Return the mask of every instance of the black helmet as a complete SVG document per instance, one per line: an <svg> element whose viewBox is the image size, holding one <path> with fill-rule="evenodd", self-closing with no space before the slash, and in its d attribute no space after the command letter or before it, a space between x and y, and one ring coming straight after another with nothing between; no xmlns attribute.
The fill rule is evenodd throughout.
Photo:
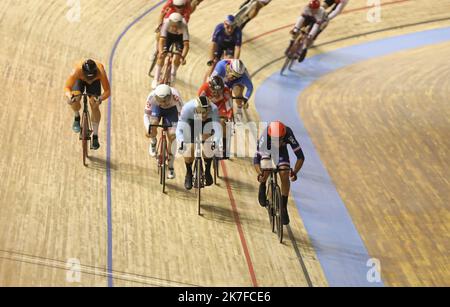
<svg viewBox="0 0 450 307"><path fill-rule="evenodd" d="M213 77L212 78L209 82L209 85L212 91L222 91L224 88L225 87L223 79L219 76L217 75Z"/></svg>
<svg viewBox="0 0 450 307"><path fill-rule="evenodd" d="M85 61L82 66L82 70L84 74L85 77L90 80L90 79L94 79L97 76L98 68L94 60L89 59Z"/></svg>

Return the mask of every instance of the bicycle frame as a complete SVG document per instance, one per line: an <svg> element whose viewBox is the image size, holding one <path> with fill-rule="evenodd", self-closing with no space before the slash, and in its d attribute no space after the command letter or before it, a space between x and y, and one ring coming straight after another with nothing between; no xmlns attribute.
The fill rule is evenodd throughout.
<svg viewBox="0 0 450 307"><path fill-rule="evenodd" d="M171 69L172 71L173 60L175 55L180 55L181 57L181 53L178 51L174 51L174 45L173 43L169 50L167 53L162 71L161 78L160 76L159 84L165 84L170 85Z"/></svg>
<svg viewBox="0 0 450 307"><path fill-rule="evenodd" d="M85 92L81 94L73 96L76 97L82 97L83 103L83 112L80 123L81 127L81 132L80 130L79 138L82 142L83 165L87 167L86 159L89 157L88 152L88 148L87 143L91 141L91 135L93 131L92 126L91 120L89 112L88 101L88 97L97 97L94 95L90 95ZM92 146L90 143L90 149Z"/></svg>
<svg viewBox="0 0 450 307"><path fill-rule="evenodd" d="M169 128L173 126L170 124L165 124L161 125L159 124L157 125L149 125L149 129L148 133L150 134L153 127L162 128L161 135L158 141L157 150L157 154L156 158L157 162L158 172L160 176L160 183L163 189L163 193L165 193L166 168L168 164L169 158L169 149L167 133ZM163 117L163 122L165 120Z"/></svg>
<svg viewBox="0 0 450 307"><path fill-rule="evenodd" d="M268 169L262 169L265 173L266 171L270 172L268 180L268 184L267 189L266 196L269 202L267 208L271 226L272 232L276 232L278 236L280 243L282 243L283 237L283 225L281 222L281 205L282 200L281 193L281 189L278 183L278 178L277 174L284 171L291 171L291 169L281 169L278 167L274 168Z"/></svg>

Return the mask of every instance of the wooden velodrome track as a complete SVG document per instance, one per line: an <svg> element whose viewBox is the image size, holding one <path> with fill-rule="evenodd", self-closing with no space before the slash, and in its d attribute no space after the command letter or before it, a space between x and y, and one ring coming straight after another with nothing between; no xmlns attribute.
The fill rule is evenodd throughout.
<svg viewBox="0 0 450 307"><path fill-rule="evenodd" d="M217 187L206 189L203 217L197 216L194 195L183 190L183 161L176 162L177 178L169 186L167 195L161 195L153 159L149 159L142 124L143 107L151 83L146 74L158 9L145 16L124 34L126 27L158 1L82 1L81 21L72 23L65 18L68 8L63 1L26 0L22 1L5 0L0 3L1 33L0 62L3 99L0 110L0 285L39 286L49 285L120 286L150 285L163 286L191 285L210 286L326 286L327 282L299 215L290 202L292 241L288 236L282 246L270 232L265 212L256 202L257 185L249 159L236 159L226 163L227 178ZM316 83L305 92L308 102L301 112L307 127L363 239L377 244L367 245L369 252L382 260L385 285L449 285L449 167L445 160L449 152L448 64L449 44L441 44L369 61L332 73ZM79 140L71 131L72 114L62 97L63 84L74 63L84 57L95 57L113 71L110 166L111 176L107 177L107 103L103 104L100 137L102 146L86 168L82 166ZM366 21L366 1L351 0L345 13L333 22L317 43L339 40L315 49L311 54L378 38L449 25L449 19L404 27L400 26L449 18L450 0L440 1L438 6L426 0L385 2L382 11L382 22L373 24ZM253 81L257 86L280 67L280 62L266 65L282 54L288 40L287 29L275 31L294 22L302 5L292 0L275 0L246 28L242 58L251 72L259 71ZM215 25L238 7L240 1L204 0L189 22L192 44L187 66L180 69L178 86L185 101L193 97L205 71L206 46ZM372 113L383 117L386 108L386 130L400 122L405 125L388 139L370 138L364 143L353 142L352 133L371 120ZM81 283L67 283L67 261L71 258L80 259L82 275ZM405 121L405 105L416 114L415 122L423 128L422 134L407 134L413 123ZM361 153L377 155L382 166L362 164ZM345 151L333 141L333 132L338 130L341 144L351 145ZM368 110L352 109L361 98L366 100ZM346 95L345 105L333 105L335 95ZM250 119L258 120L253 105L247 114ZM433 102L433 110L428 110L423 100ZM430 126L436 119L441 123L440 129ZM347 86L334 86L343 77ZM382 76L389 71L389 84ZM428 148L416 152L424 142ZM113 66L109 65L114 45ZM335 118L326 120L330 110Z"/></svg>

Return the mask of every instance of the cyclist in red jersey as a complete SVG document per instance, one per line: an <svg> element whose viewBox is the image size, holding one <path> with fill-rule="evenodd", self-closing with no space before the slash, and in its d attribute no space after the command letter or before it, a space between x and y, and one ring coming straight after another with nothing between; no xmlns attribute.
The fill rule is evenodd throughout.
<svg viewBox="0 0 450 307"><path fill-rule="evenodd" d="M192 9L190 4L190 0L168 0L166 4L162 7L161 13L159 17L159 21L157 31L158 32L163 23L164 19L169 18L170 15L175 12L181 14L187 23L189 22L190 16L192 12Z"/></svg>
<svg viewBox="0 0 450 307"><path fill-rule="evenodd" d="M207 96L211 102L213 102L217 107L219 111L219 115L223 133L223 158L229 158L228 149L229 147L227 141L230 141L230 136L226 128L227 121L232 121L233 115L232 95L231 91L224 83L223 79L219 76L214 76L207 82L202 85L198 91L198 96Z"/></svg>

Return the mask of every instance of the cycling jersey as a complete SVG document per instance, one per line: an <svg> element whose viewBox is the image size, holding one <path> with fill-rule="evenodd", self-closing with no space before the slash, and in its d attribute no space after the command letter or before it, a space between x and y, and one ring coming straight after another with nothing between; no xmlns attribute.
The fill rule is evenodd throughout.
<svg viewBox="0 0 450 307"><path fill-rule="evenodd" d="M223 93L224 94L219 97L215 97L212 92L211 90L208 82L205 82L200 88L198 91L198 96L207 96L218 108L220 118L221 117L231 118L233 113L232 103L231 96L231 92L229 88L225 86Z"/></svg>
<svg viewBox="0 0 450 307"><path fill-rule="evenodd" d="M241 28L235 27L233 32L230 36L226 33L224 24L222 23L217 25L213 34L212 38L212 42L217 43L217 52L220 53L219 59L220 58L224 50L228 50L232 49L233 51L236 46L240 47L242 44L242 33Z"/></svg>
<svg viewBox="0 0 450 307"><path fill-rule="evenodd" d="M98 83L100 82L102 87L104 91L103 95L102 100L106 100L110 95L110 86L104 66L100 63L95 60L98 70L97 76L91 80L87 80L84 75L82 68L82 66L85 61L84 60L77 63L77 64L72 71L71 75L69 77L66 81L64 91L67 92L72 92L72 90L78 90L82 91L84 88L88 89L91 85L96 88L95 93L88 93L91 94L100 96L99 87ZM76 84L78 86L75 88Z"/></svg>
<svg viewBox="0 0 450 307"><path fill-rule="evenodd" d="M271 146L271 138L268 134L268 127L264 130L258 142L257 147L257 151L254 158L254 164L258 166L263 158L270 158L279 166L290 166L289 154L287 149L287 145L290 145L295 154L298 159L304 159L303 151L302 151L301 147L295 137L293 132L291 128L286 127L286 135L282 138L281 138L279 147Z"/></svg>
<svg viewBox="0 0 450 307"><path fill-rule="evenodd" d="M174 6L173 5L173 0L168 0L166 4L163 7L161 12L164 13L164 17L165 19L169 17L172 13L177 12ZM190 1L186 1L186 3L185 7L182 11L181 14L184 18L187 24L189 21L192 10L191 6Z"/></svg>
<svg viewBox="0 0 450 307"><path fill-rule="evenodd" d="M153 90L148 96L145 109L145 113L150 115L151 113L152 108L157 106L163 109L168 109L173 107L177 107L178 111L180 112L182 108L183 104L180 94L175 88L171 87L172 95L171 99L167 102L162 104L158 102L156 98L155 97L155 93Z"/></svg>
<svg viewBox="0 0 450 307"><path fill-rule="evenodd" d="M189 41L189 33L187 24L183 21L180 28L178 26L174 32L174 27L170 27L170 22L167 18L163 23L161 30L160 37L162 37L166 38L170 34L174 35L179 36L182 41Z"/></svg>
<svg viewBox="0 0 450 307"><path fill-rule="evenodd" d="M253 84L251 80L247 70L245 72L240 78L228 80L227 75L227 66L231 64L231 60L222 60L217 63L217 64L214 71L211 76L212 77L216 76L217 75L223 78L225 85L231 89L232 89L237 85L246 86L247 90L244 96L247 100L250 99L251 96L253 92Z"/></svg>
<svg viewBox="0 0 450 307"><path fill-rule="evenodd" d="M195 122L202 122L202 131L198 131L201 133L213 134L214 131L214 141L219 145L222 138L222 128L219 121L218 109L215 104L211 104L211 108L206 119L207 120L202 120L201 115L196 113L196 99L193 99L185 104L182 109L177 128L176 133L176 137L178 142L193 143L195 139ZM204 130L206 123L211 123L207 131Z"/></svg>

